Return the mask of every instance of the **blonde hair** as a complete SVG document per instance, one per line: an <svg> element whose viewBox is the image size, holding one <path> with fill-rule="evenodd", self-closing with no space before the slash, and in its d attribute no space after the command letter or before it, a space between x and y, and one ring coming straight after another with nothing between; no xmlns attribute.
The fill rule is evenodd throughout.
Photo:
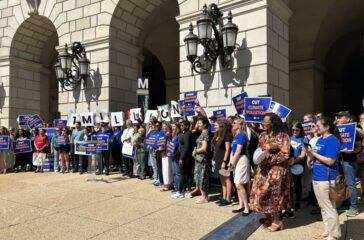
<svg viewBox="0 0 364 240"><path fill-rule="evenodd" d="M238 133L245 132L247 131L247 125L244 119L240 118L238 118L233 121L236 121L239 126Z"/></svg>

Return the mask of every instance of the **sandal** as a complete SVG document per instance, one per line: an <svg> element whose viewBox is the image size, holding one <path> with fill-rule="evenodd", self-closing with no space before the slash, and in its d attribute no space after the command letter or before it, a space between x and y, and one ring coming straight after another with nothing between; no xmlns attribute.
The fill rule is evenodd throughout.
<svg viewBox="0 0 364 240"><path fill-rule="evenodd" d="M160 190L162 192L168 191L172 190L168 187L165 187Z"/></svg>
<svg viewBox="0 0 364 240"><path fill-rule="evenodd" d="M283 222L282 222L279 224L272 223L270 227L269 227L266 229L270 232L273 232L281 230L283 230Z"/></svg>
<svg viewBox="0 0 364 240"><path fill-rule="evenodd" d="M208 201L209 200L200 198L196 200L195 203L197 204L201 204L208 203Z"/></svg>

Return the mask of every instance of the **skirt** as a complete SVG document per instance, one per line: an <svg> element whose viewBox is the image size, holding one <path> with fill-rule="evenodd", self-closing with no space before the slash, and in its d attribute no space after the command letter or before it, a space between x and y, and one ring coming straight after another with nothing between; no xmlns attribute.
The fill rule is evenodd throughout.
<svg viewBox="0 0 364 240"><path fill-rule="evenodd" d="M234 172L234 183L237 184L245 184L250 182L250 165L249 160L246 155L242 155L239 159L235 167Z"/></svg>

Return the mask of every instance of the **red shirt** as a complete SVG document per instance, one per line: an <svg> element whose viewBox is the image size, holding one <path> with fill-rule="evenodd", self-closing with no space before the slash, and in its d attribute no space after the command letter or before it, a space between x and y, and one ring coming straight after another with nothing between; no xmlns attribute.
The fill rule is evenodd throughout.
<svg viewBox="0 0 364 240"><path fill-rule="evenodd" d="M42 147L48 143L48 136L46 135L37 135L34 140L34 143L37 149L41 149Z"/></svg>

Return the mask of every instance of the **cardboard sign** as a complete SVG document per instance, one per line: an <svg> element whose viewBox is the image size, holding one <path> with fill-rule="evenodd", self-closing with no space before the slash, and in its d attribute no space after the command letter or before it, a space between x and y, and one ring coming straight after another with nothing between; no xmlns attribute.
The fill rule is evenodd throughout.
<svg viewBox="0 0 364 240"><path fill-rule="evenodd" d="M236 110L239 115L244 114L244 102L245 104L244 98L249 96L248 95L247 92L243 92L237 95L232 98L233 102L234 105Z"/></svg>
<svg viewBox="0 0 364 240"><path fill-rule="evenodd" d="M278 115L281 119L283 119L287 118L289 114L290 114L292 110L289 108L281 104L274 101L271 101L270 110L271 108L272 113L274 113Z"/></svg>
<svg viewBox="0 0 364 240"><path fill-rule="evenodd" d="M104 151L109 150L109 142L108 144L109 137L108 135L104 135L101 134L97 135L93 135L92 137L92 141L96 143L96 150L99 151Z"/></svg>
<svg viewBox="0 0 364 240"><path fill-rule="evenodd" d="M171 114L170 114L172 118L178 117L176 118L178 118L182 116L181 114L181 110L177 101L173 101L172 99L171 104Z"/></svg>
<svg viewBox="0 0 364 240"><path fill-rule="evenodd" d="M69 127L75 127L76 123L77 122L81 122L81 118L80 118L79 114L74 113L70 113L68 116L67 125Z"/></svg>
<svg viewBox="0 0 364 240"><path fill-rule="evenodd" d="M150 118L153 117L151 116L158 117L158 110L147 110L145 114L144 123L147 124L150 122Z"/></svg>
<svg viewBox="0 0 364 240"><path fill-rule="evenodd" d="M17 119L17 121L20 127L28 127L28 123L29 119L32 115L19 115Z"/></svg>
<svg viewBox="0 0 364 240"><path fill-rule="evenodd" d="M246 97L245 100L244 113L245 111L245 120L248 122L255 122L260 123L263 121L263 117L269 108L270 106L271 101L272 97L254 97L256 98Z"/></svg>
<svg viewBox="0 0 364 240"><path fill-rule="evenodd" d="M226 109L219 109L221 110L217 110L213 111L213 117L214 115L217 119L218 120L225 120L226 118Z"/></svg>
<svg viewBox="0 0 364 240"><path fill-rule="evenodd" d="M56 128L65 128L67 125L67 120L55 119L53 122L53 126Z"/></svg>
<svg viewBox="0 0 364 240"><path fill-rule="evenodd" d="M5 150L9 149L9 136L0 136L0 150Z"/></svg>
<svg viewBox="0 0 364 240"><path fill-rule="evenodd" d="M138 123L138 120L141 112L141 108L132 108L134 109L130 109L130 119L132 122L133 123Z"/></svg>
<svg viewBox="0 0 364 240"><path fill-rule="evenodd" d="M302 122L302 126L304 130L305 134L306 137L309 138L311 137L311 132L310 132L311 130L311 126L313 122L310 120L308 121Z"/></svg>
<svg viewBox="0 0 364 240"><path fill-rule="evenodd" d="M161 117L164 121L169 121L171 120L169 114L170 116L170 109L169 104L164 104L166 105L159 106L157 107Z"/></svg>
<svg viewBox="0 0 364 240"><path fill-rule="evenodd" d="M94 123L94 119L93 115L95 115L91 112L87 112L83 113L80 113L81 123L82 126L91 126L91 127L95 125Z"/></svg>
<svg viewBox="0 0 364 240"><path fill-rule="evenodd" d="M32 147L31 140L29 139L25 140L21 140L15 141L13 143L13 148L14 154L23 153L32 152Z"/></svg>
<svg viewBox="0 0 364 240"><path fill-rule="evenodd" d="M342 140L341 150L353 151L354 150L356 134L356 129L357 123L351 123L347 124L337 125L337 127L340 133Z"/></svg>
<svg viewBox="0 0 364 240"><path fill-rule="evenodd" d="M33 115L28 119L28 125L30 129L33 129L37 127L43 123L43 121L39 115L37 114Z"/></svg>
<svg viewBox="0 0 364 240"><path fill-rule="evenodd" d="M101 123L108 123L110 120L108 114L109 113L104 110L96 110L95 121L96 124Z"/></svg>
<svg viewBox="0 0 364 240"><path fill-rule="evenodd" d="M125 123L124 118L125 120L124 116L124 113L122 112L112 112L111 115L111 124L113 127L120 126L124 126Z"/></svg>
<svg viewBox="0 0 364 240"><path fill-rule="evenodd" d="M197 92L195 91L191 91L193 92L188 92L184 94L184 105L185 115L188 116L195 116L195 101L197 98Z"/></svg>
<svg viewBox="0 0 364 240"><path fill-rule="evenodd" d="M86 156L92 155L96 155L96 143L91 142L79 141L75 141L74 145L75 153L75 154L80 155L88 155Z"/></svg>

